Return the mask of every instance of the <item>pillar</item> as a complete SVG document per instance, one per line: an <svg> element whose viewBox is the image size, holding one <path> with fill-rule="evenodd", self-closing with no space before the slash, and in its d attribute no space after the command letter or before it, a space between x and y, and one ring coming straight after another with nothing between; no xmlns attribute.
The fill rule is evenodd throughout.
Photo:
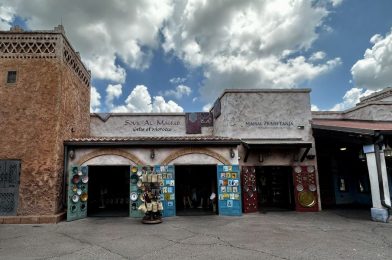
<svg viewBox="0 0 392 260"><path fill-rule="evenodd" d="M382 205L378 173L378 169L380 169L383 181L384 195L386 205L391 205L387 175L385 159L384 154L382 149L380 149L380 160L378 163L377 160L375 151L376 149L374 144L371 145L364 145L363 149L366 156L367 163L370 182L372 201L371 216L373 221L384 222L388 222L389 216L389 210Z"/></svg>

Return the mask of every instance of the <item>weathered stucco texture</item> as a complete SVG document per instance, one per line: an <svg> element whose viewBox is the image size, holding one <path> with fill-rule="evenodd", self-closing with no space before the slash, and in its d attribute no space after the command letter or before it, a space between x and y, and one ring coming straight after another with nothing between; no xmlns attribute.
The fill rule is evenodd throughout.
<svg viewBox="0 0 392 260"><path fill-rule="evenodd" d="M46 37L55 37L56 41L55 51L48 58L48 54L33 53L21 55L17 53L7 56L1 56L0 61L0 159L21 159L21 171L19 191L18 215L50 215L59 212L62 208L63 164L63 140L73 137L88 136L89 132L89 98L90 92L89 88L63 60L63 48L67 43L62 34L41 35L41 39L37 38L37 41L42 41ZM6 77L9 70L17 70L17 84L6 84ZM8 34L12 37L23 41L22 37L31 38L38 35L20 34Z"/></svg>
<svg viewBox="0 0 392 260"><path fill-rule="evenodd" d="M311 118L309 92L308 90L277 90L273 91L265 90L266 91L242 92L226 92L221 98L221 115L214 121L214 135L223 136L236 137L248 139L281 139L298 138L304 141L313 141L310 122ZM304 129L298 129L297 126L304 126Z"/></svg>

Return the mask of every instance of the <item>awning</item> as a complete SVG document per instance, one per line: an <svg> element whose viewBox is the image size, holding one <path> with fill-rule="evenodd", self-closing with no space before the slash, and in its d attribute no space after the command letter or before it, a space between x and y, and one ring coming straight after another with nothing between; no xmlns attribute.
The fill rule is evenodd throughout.
<svg viewBox="0 0 392 260"><path fill-rule="evenodd" d="M338 132L358 134L365 135L373 135L377 132L384 134L392 134L392 122L378 121L373 121L351 120L342 120L320 119L312 119L312 128L318 130L326 130Z"/></svg>
<svg viewBox="0 0 392 260"><path fill-rule="evenodd" d="M241 144L241 140L233 138L226 137L212 136L190 136L146 137L141 136L139 137L95 137L77 138L66 140L64 141L64 145L71 146L136 146L140 147L145 146L184 146L188 145L195 146L236 146Z"/></svg>
<svg viewBox="0 0 392 260"><path fill-rule="evenodd" d="M251 151L254 150L260 150L268 148L295 148L299 149L301 148L305 148L305 150L302 156L301 157L301 162L304 160L309 151L312 146L312 142L306 141L304 141L300 138L287 138L285 139L242 139L242 143L246 150L244 160L244 162L247 162L248 157Z"/></svg>

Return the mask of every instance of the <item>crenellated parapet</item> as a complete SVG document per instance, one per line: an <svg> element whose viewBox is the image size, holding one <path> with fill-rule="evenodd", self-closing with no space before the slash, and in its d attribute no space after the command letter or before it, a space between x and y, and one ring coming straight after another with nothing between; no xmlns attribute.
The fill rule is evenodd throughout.
<svg viewBox="0 0 392 260"><path fill-rule="evenodd" d="M45 31L24 31L19 27L14 27L9 31L0 31L0 59L57 59L61 61L69 67L83 83L84 85L89 86L90 84L91 73L82 62L78 53L74 51L74 50L69 43L65 35L64 28L60 25L53 30Z"/></svg>

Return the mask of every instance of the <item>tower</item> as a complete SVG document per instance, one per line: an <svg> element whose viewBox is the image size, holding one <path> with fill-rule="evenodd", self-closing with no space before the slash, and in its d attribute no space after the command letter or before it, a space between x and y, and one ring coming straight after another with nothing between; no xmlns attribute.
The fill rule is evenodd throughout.
<svg viewBox="0 0 392 260"><path fill-rule="evenodd" d="M0 202L0 215L28 216L33 215L55 215L63 209L64 181L64 154L63 141L69 138L89 136L90 118L89 107L90 97L90 73L83 64L78 53L74 51L66 37L63 27L60 25L53 30L45 31L24 31L18 27L14 27L9 31L0 31Z"/></svg>

